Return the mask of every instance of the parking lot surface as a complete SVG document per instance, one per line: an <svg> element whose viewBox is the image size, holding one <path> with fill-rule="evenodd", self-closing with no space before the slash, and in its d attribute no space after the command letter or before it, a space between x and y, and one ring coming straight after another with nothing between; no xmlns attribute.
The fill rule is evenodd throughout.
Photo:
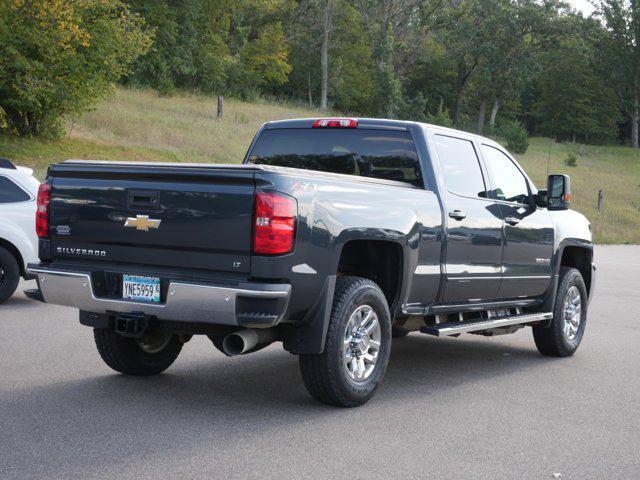
<svg viewBox="0 0 640 480"><path fill-rule="evenodd" d="M251 355L226 359L204 336L187 343L180 357L166 373L152 378L125 377L107 369L95 349L91 329L79 325L76 310L31 302L20 292L0 308L0 479L55 478L143 479L234 478L326 478L545 479L560 474L566 479L634 479L640 476L640 246L596 247L598 277L584 341L575 356L564 360L539 356L529 328L494 338L466 335L457 338L439 339L416 333L394 341L387 375L375 398L362 408L339 409L318 404L307 395L299 375L297 359L276 345Z"/></svg>

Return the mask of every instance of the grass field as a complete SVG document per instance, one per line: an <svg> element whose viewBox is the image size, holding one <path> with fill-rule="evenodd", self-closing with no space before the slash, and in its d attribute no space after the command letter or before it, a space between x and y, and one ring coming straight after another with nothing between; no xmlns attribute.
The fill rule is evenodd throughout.
<svg viewBox="0 0 640 480"><path fill-rule="evenodd" d="M299 117L319 116L319 112L279 103L247 103L225 98L223 119L216 119L216 98L184 94L168 98L159 96L150 91L120 89L96 110L69 124L69 136L61 140L49 141L0 136L0 156L11 158L19 164L33 168L39 178L43 178L50 163L70 158L151 161L173 161L233 163L241 161L254 134L261 124L268 120ZM640 243L640 152L624 147L605 147L557 144L543 138L533 138L526 154L516 156L539 187L543 188L546 181L547 163L550 154L550 173L567 173L571 175L573 207L588 216L594 227L595 241L599 243ZM578 155L577 167L568 167L563 163L570 151ZM597 212L598 189L603 189L603 209Z"/></svg>

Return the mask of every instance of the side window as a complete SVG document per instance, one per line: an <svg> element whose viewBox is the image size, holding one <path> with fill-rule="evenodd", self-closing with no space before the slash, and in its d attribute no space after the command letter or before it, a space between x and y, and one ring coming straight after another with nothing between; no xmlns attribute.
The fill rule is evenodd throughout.
<svg viewBox="0 0 640 480"><path fill-rule="evenodd" d="M462 195L476 197L486 197L485 185L482 173L476 152L472 142L462 139L441 135L434 135L436 149L441 163L445 183L447 188L450 192Z"/></svg>
<svg viewBox="0 0 640 480"><path fill-rule="evenodd" d="M529 192L526 179L510 158L502 152L494 147L482 145L482 150L494 187L493 195L496 199L524 204L528 204Z"/></svg>
<svg viewBox="0 0 640 480"><path fill-rule="evenodd" d="M14 183L6 177L0 176L0 204L12 203L26 201L30 199L29 195Z"/></svg>

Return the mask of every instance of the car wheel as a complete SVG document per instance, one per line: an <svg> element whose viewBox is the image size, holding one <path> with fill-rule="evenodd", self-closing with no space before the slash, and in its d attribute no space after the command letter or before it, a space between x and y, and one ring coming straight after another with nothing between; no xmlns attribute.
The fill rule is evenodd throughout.
<svg viewBox="0 0 640 480"><path fill-rule="evenodd" d="M176 360L184 344L177 335L161 332L153 332L147 333L139 338L133 338L125 337L108 328L96 328L93 333L98 352L105 363L114 370L126 374L140 376L146 376L158 374L166 370Z"/></svg>
<svg viewBox="0 0 640 480"><path fill-rule="evenodd" d="M562 267L560 271L560 280L556 296L552 322L547 326L533 326L533 333L536 346L541 354L549 356L564 357L572 355L577 349L583 337L586 325L587 315L587 290L580 272L574 268Z"/></svg>
<svg viewBox="0 0 640 480"><path fill-rule="evenodd" d="M384 375L388 363L391 343L391 323L389 309L385 296L377 285L370 280L358 277L343 276L337 279L331 316L327 333L324 351L320 354L303 354L298 357L303 380L308 391L318 401L337 406L352 407L364 404L373 396Z"/></svg>
<svg viewBox="0 0 640 480"><path fill-rule="evenodd" d="M8 250L0 246L0 303L2 303L12 296L18 286L20 277L20 269L17 261L13 254Z"/></svg>

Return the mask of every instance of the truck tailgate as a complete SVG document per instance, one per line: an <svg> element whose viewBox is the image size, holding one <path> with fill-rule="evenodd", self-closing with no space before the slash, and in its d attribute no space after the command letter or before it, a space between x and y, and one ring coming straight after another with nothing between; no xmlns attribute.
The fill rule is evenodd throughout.
<svg viewBox="0 0 640 480"><path fill-rule="evenodd" d="M246 273L250 271L250 259L255 182L253 169L237 166L206 166L171 164L66 163L53 166L50 172L52 179L50 211L51 254L54 260L83 259L143 265L189 268Z"/></svg>

